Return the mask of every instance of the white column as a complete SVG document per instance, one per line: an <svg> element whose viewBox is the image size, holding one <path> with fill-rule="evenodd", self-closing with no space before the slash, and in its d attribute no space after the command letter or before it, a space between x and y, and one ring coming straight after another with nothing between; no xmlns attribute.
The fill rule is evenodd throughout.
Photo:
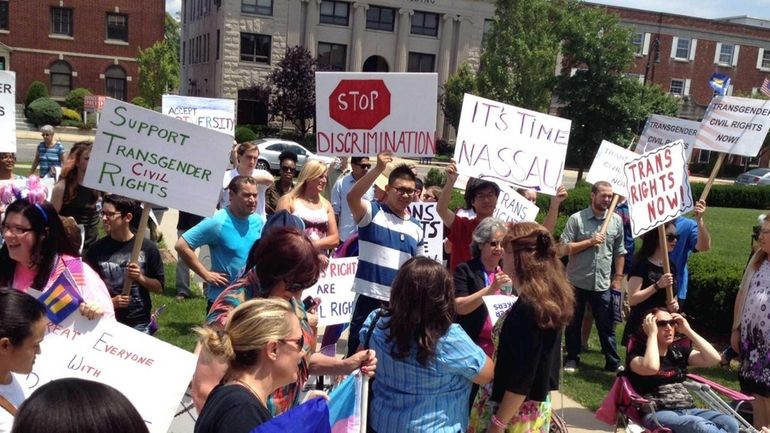
<svg viewBox="0 0 770 433"><path fill-rule="evenodd" d="M451 43L454 27L454 17L446 14L442 16L440 43L437 63L438 83L439 89L443 86L448 78L451 58ZM444 133L444 117L440 106L437 112L437 135L440 139Z"/></svg>
<svg viewBox="0 0 770 433"><path fill-rule="evenodd" d="M305 48L309 50L312 57L316 58L316 41L315 37L316 27L319 17L318 7L320 4L321 0L308 0L307 4L305 24L305 39L304 44Z"/></svg>
<svg viewBox="0 0 770 433"><path fill-rule="evenodd" d="M302 4L302 0L289 0L288 5L288 17L287 46L292 47L300 44Z"/></svg>
<svg viewBox="0 0 770 433"><path fill-rule="evenodd" d="M362 70L363 60L362 43L363 45L363 35L366 24L366 12L369 8L368 4L357 2L353 4L353 21L351 43L350 42L351 52L349 70L355 72L359 72Z"/></svg>
<svg viewBox="0 0 770 433"><path fill-rule="evenodd" d="M395 58L395 65L394 72L405 72L407 69L408 63L408 42L411 29L411 17L414 13L414 11L407 9L399 9L398 29Z"/></svg>
<svg viewBox="0 0 770 433"><path fill-rule="evenodd" d="M456 20L456 25L459 26L459 31L458 44L454 50L456 54L456 63L450 66L453 73L463 62L467 61L470 56L471 42L474 24L471 17L463 16L459 16Z"/></svg>

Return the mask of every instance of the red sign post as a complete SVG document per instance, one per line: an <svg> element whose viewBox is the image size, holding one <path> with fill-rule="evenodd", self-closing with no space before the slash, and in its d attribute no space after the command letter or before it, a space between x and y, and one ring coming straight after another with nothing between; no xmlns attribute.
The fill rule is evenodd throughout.
<svg viewBox="0 0 770 433"><path fill-rule="evenodd" d="M341 80L329 97L329 109L331 118L348 129L371 129L391 114L391 94L383 80Z"/></svg>

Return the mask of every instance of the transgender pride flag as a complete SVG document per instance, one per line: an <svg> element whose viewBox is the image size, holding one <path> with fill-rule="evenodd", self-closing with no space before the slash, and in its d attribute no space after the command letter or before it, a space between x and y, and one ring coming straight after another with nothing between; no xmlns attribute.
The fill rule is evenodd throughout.
<svg viewBox="0 0 770 433"><path fill-rule="evenodd" d="M329 417L332 433L359 433L362 431L361 426L361 415L363 387L362 375L359 373L350 375L339 384L329 395Z"/></svg>

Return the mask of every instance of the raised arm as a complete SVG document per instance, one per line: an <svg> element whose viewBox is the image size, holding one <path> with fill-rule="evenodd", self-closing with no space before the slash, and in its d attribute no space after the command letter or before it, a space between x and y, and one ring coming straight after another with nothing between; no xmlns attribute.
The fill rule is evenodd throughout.
<svg viewBox="0 0 770 433"><path fill-rule="evenodd" d="M677 330L683 334L691 340L693 344L693 348L688 359L688 364L694 367L711 367L717 365L721 358L720 353L706 340L692 329L686 319L681 315L677 313L672 313L672 318L677 321Z"/></svg>
<svg viewBox="0 0 770 433"><path fill-rule="evenodd" d="M694 215L697 223L697 230L698 240L694 248L699 252L704 252L711 249L711 238L704 219L703 216L706 210L706 206L705 202L700 200L696 203Z"/></svg>
<svg viewBox="0 0 770 433"><path fill-rule="evenodd" d="M458 176L454 160L452 160L446 170L447 180L443 187L441 194L437 203L437 211L447 229L451 227L454 221L455 215L449 208L449 204L451 200L454 186Z"/></svg>
<svg viewBox="0 0 770 433"><path fill-rule="evenodd" d="M348 193L347 199L350 210L354 220L357 224L363 218L366 213L366 205L363 197L373 184L377 178L385 169L388 163L392 162L393 158L391 152L387 151L377 155L377 163L375 167L370 170L355 183Z"/></svg>
<svg viewBox="0 0 770 433"><path fill-rule="evenodd" d="M561 205L568 195L567 189L562 185L560 185L555 196L551 199L549 209L547 214L543 222L543 226L550 232L554 234L555 227L558 219L559 210Z"/></svg>
<svg viewBox="0 0 770 433"><path fill-rule="evenodd" d="M632 371L637 374L644 376L648 376L655 375L660 369L660 358L657 340L657 331L656 317L652 314L648 314L644 319L642 326L647 338L646 346L644 356L637 356L632 359L629 365Z"/></svg>

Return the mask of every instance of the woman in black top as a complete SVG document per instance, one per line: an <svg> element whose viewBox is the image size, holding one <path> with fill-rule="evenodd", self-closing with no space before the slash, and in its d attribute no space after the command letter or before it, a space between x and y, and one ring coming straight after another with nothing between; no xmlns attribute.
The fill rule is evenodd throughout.
<svg viewBox="0 0 770 433"><path fill-rule="evenodd" d="M621 342L626 347L630 334L640 327L645 314L654 307L664 307L670 312L677 312L679 308L676 296L677 291L676 272L673 261L670 263L671 273L664 273L663 264L664 257L673 250L679 237L676 231L676 227L671 223L666 223L665 227L668 250L664 251L659 241L658 229L650 230L642 236L642 246L633 259L633 265L628 274L628 301L631 308L623 334ZM672 301L668 303L665 287L671 286L674 296Z"/></svg>
<svg viewBox="0 0 770 433"><path fill-rule="evenodd" d="M97 202L99 198L99 193L93 189L83 186L83 181L90 157L92 142L85 141L75 143L69 153L59 180L52 190L51 203L61 216L73 217L79 225L84 227L84 239L82 247L84 253L98 239L98 227L100 219L97 208Z"/></svg>

